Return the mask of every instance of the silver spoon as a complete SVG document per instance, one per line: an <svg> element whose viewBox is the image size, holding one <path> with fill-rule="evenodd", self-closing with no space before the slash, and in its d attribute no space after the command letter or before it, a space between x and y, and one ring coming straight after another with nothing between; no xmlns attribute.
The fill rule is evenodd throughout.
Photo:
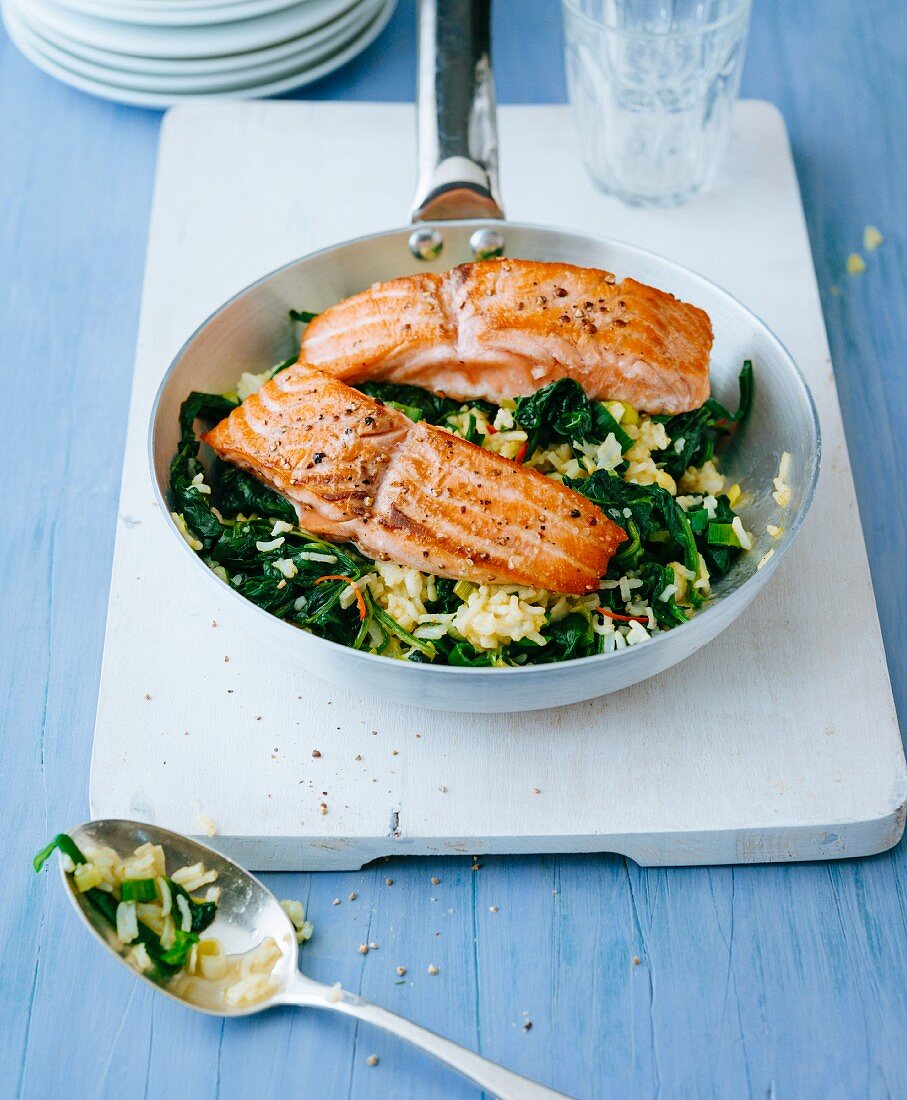
<svg viewBox="0 0 907 1100"><path fill-rule="evenodd" d="M279 986L270 998L250 1006L230 1007L218 999L199 1004L142 974L124 960L127 949L120 945L106 920L75 887L71 876L66 874L61 863L61 875L73 906L101 943L134 974L174 1001L210 1015L232 1017L246 1016L278 1005L296 1005L340 1012L389 1031L439 1059L502 1100L569 1100L563 1095L516 1074L440 1036L358 996L306 977L298 968L298 947L293 925L273 894L252 875L213 849L177 833L143 823L114 819L88 822L69 831L78 848L107 846L124 855L145 842L162 845L170 868L203 862L207 869L216 871L221 895L211 933L221 941L228 954L241 954L258 946L265 937L272 937L282 952L270 976Z"/></svg>

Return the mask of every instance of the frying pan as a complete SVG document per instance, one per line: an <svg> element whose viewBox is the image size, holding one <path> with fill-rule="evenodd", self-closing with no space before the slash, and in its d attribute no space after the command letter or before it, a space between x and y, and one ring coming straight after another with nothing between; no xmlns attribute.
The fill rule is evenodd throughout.
<svg viewBox="0 0 907 1100"><path fill-rule="evenodd" d="M292 262L242 290L208 318L187 341L166 372L153 406L149 442L153 483L164 522L171 528L173 552L191 560L201 583L211 585L258 638L310 672L358 692L441 710L499 712L532 710L578 702L618 690L659 673L694 653L732 623L770 580L799 531L812 500L819 469L820 431L812 395L791 356L768 327L725 291L683 267L631 245L540 226L505 221L498 189L494 93L489 52L490 0L420 0L418 104L419 178L411 225L339 244ZM708 311L716 334L711 367L714 394L726 405L735 405L738 369L746 358L755 365L756 392L752 415L722 458L724 472L748 490L745 524L755 535L755 545L714 588L714 600L683 625L616 652L551 664L508 668L467 668L411 663L357 651L317 637L269 614L226 586L188 546L170 518L166 501L169 463L178 445L178 407L190 391L226 392L244 371L258 372L296 352L287 317L290 308L322 309L379 281L422 271L442 271L464 261L498 255L603 268L657 286ZM788 480L793 496L783 515L771 495L782 452L791 453ZM767 523L784 527L777 541L765 534ZM757 566L770 548L775 552L760 570Z"/></svg>

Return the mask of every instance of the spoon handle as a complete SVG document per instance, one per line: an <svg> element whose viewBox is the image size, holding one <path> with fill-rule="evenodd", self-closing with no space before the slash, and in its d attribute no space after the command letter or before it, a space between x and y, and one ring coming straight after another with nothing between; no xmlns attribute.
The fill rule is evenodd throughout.
<svg viewBox="0 0 907 1100"><path fill-rule="evenodd" d="M330 988L304 978L283 991L279 998L280 1003L333 1010L357 1018L391 1033L432 1055L491 1093L500 1100L570 1100L565 1095L531 1081L469 1050L379 1006L370 1003L343 990L339 1000L328 999Z"/></svg>

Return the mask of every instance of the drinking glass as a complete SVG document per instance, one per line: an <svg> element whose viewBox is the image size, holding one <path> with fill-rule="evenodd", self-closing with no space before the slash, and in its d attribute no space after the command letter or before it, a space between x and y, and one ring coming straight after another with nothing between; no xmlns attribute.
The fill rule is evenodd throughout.
<svg viewBox="0 0 907 1100"><path fill-rule="evenodd" d="M731 111L738 92L750 15L750 0L563 0L568 87L585 163L597 187L634 205L672 205L683 201L712 183L727 142Z"/></svg>

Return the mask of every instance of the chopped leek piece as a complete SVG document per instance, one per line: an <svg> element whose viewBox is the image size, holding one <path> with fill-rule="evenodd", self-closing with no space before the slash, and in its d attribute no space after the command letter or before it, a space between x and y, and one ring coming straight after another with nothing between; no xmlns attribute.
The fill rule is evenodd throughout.
<svg viewBox="0 0 907 1100"><path fill-rule="evenodd" d="M68 856L74 864L82 864L86 862L85 857L68 834L62 833L56 835L51 842L34 857L33 864L35 871L39 871L55 849L59 849L63 854Z"/></svg>
<svg viewBox="0 0 907 1100"><path fill-rule="evenodd" d="M709 519L707 509L700 508L695 510L688 512L687 517L694 533L701 534L707 530Z"/></svg>
<svg viewBox="0 0 907 1100"><path fill-rule="evenodd" d="M709 523L708 528L707 541L709 545L734 547L741 548L741 543L737 533L734 529L732 524L726 523Z"/></svg>
<svg viewBox="0 0 907 1100"><path fill-rule="evenodd" d="M477 591L477 585L465 580L458 580L453 587L453 593L465 602L474 591Z"/></svg>
<svg viewBox="0 0 907 1100"><path fill-rule="evenodd" d="M424 411L422 408L390 400L384 403L388 406L394 408L401 412L411 420L417 422L422 420L424 416Z"/></svg>
<svg viewBox="0 0 907 1100"><path fill-rule="evenodd" d="M121 901L147 902L157 900L159 895L155 879L128 879L121 882L120 889Z"/></svg>

